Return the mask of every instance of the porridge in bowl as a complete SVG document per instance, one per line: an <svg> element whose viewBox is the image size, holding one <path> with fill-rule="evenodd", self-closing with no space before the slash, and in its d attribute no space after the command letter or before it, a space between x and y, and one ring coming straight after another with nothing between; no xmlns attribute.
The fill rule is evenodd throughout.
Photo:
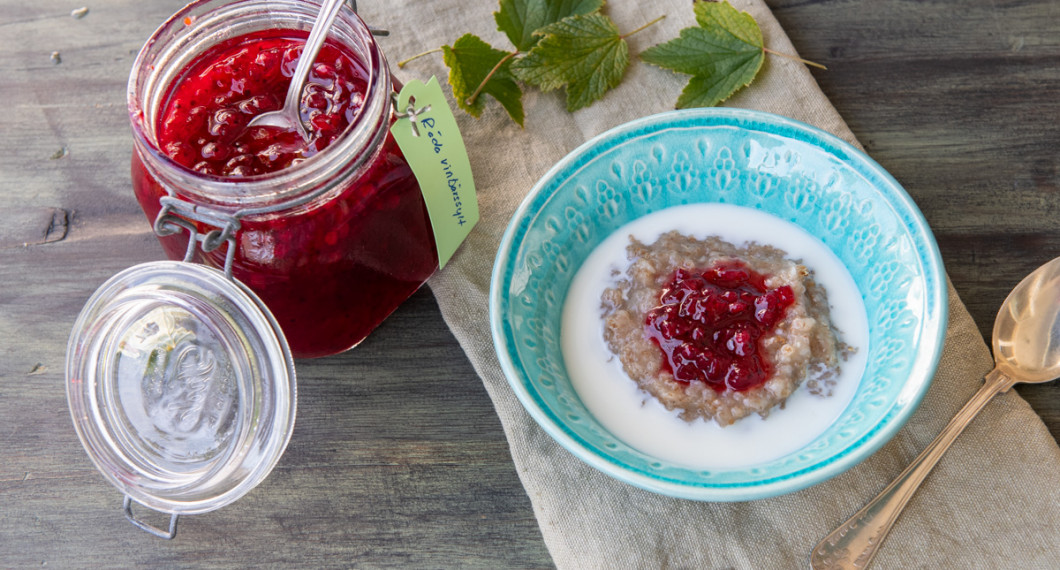
<svg viewBox="0 0 1060 570"><path fill-rule="evenodd" d="M814 281L812 271L777 248L752 242L739 247L714 235L701 239L671 230L649 245L632 237L626 249L629 265L615 285L603 292L603 337L612 353L618 356L627 375L670 410L678 410L684 419L705 418L725 427L755 412L764 417L805 382L811 393L829 395L840 370L839 344L831 324L826 291Z"/></svg>
<svg viewBox="0 0 1060 570"><path fill-rule="evenodd" d="M599 243L575 274L564 302L560 339L565 366L578 397L601 425L628 445L655 457L700 470L747 466L774 460L804 448L836 420L854 395L866 362L868 323L860 294L845 266L823 243L796 225L755 209L725 204L697 204L667 208L630 222Z"/></svg>

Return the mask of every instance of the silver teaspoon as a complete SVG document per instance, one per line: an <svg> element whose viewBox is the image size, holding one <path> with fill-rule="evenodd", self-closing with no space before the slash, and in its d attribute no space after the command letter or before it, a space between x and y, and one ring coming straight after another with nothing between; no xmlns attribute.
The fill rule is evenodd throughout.
<svg viewBox="0 0 1060 570"><path fill-rule="evenodd" d="M830 569L863 569L868 566L896 520L919 486L959 434L995 395L1009 390L1016 383L1042 383L1060 377L1060 257L1040 267L1021 281L1012 291L1001 306L994 325L992 339L995 367L986 375L984 385L957 414L930 445L885 489L873 500L820 542L811 553L811 565L815 570Z"/></svg>
<svg viewBox="0 0 1060 570"><path fill-rule="evenodd" d="M296 130L307 143L311 138L301 119L300 110L301 95L311 67L326 38L329 30L345 0L324 0L299 59L286 95L283 107L279 110L265 113L256 116L248 123L248 127L259 126L271 126Z"/></svg>

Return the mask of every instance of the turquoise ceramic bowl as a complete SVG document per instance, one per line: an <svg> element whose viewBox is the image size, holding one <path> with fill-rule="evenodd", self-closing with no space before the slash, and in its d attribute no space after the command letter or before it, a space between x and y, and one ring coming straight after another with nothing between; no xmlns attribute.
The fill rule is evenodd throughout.
<svg viewBox="0 0 1060 570"><path fill-rule="evenodd" d="M549 435L584 462L621 481L665 495L707 501L737 501L776 496L816 484L849 469L886 443L912 415L928 388L942 351L947 319L947 290L943 266L932 233L911 198L890 175L862 152L830 134L784 117L738 109L702 109L664 113L627 123L590 140L559 162L537 183L515 213L501 241L492 276L490 303L492 335L503 371L523 406ZM794 223L820 239L848 268L864 300L869 326L868 362L853 399L838 419L811 444L779 459L738 469L692 469L647 455L621 442L600 425L582 404L566 373L560 343L561 315L566 292L581 263L605 237L631 220L673 205L716 201L758 209Z"/></svg>

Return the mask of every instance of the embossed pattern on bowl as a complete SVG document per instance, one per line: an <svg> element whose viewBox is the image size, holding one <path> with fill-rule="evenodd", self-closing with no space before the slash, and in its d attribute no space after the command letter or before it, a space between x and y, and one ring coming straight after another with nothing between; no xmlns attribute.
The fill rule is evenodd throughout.
<svg viewBox="0 0 1060 570"><path fill-rule="evenodd" d="M871 454L893 436L914 411L929 386L941 352L947 319L946 282L936 243L918 208L895 180L865 154L830 134L786 118L754 111L731 109L699 109L670 112L633 121L596 137L569 154L538 182L517 210L501 242L494 269L490 302L492 333L502 368L524 407L551 436L583 461L622 481L670 496L713 501L749 500L795 491L837 475ZM834 251L851 273L864 300L869 322L869 355L866 371L850 405L832 426L802 450L771 462L740 469L694 470L654 458L624 444L602 427L583 406L566 374L560 348L561 311L566 292L581 263L606 236L629 221L670 206L703 202L727 203L758 209L801 226Z"/></svg>

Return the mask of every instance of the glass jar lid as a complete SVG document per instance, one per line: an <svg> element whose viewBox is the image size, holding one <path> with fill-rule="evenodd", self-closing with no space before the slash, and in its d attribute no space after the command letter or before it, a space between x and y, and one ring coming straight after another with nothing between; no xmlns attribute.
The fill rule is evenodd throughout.
<svg viewBox="0 0 1060 570"><path fill-rule="evenodd" d="M196 264L162 261L137 265L112 277L93 294L77 319L68 346L66 368L67 394L75 428L89 456L104 476L131 499L153 509L175 515L209 512L237 500L262 481L276 464L291 437L296 409L296 379L291 354L278 324L260 299L249 289L215 269Z"/></svg>

